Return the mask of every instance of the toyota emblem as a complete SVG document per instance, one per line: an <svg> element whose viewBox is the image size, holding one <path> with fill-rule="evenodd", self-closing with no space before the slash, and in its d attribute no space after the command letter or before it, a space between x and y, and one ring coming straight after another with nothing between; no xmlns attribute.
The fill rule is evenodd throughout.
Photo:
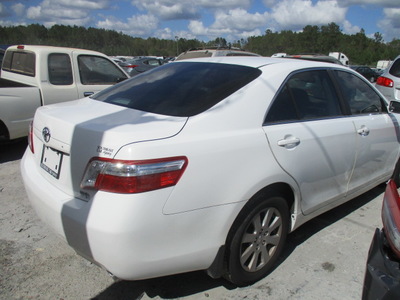
<svg viewBox="0 0 400 300"><path fill-rule="evenodd" d="M42 134L43 138L46 143L48 143L50 140L51 135L50 132L49 128L45 127L44 129L43 127Z"/></svg>

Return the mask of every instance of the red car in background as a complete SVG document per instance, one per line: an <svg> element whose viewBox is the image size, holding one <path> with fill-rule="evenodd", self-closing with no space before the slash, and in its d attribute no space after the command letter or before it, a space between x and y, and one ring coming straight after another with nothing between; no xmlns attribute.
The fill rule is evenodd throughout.
<svg viewBox="0 0 400 300"><path fill-rule="evenodd" d="M394 174L394 179L390 180L387 185L385 191L382 209L382 213L383 229L376 229L369 252L367 262L362 298L363 300L378 299L400 299L400 198L397 187L399 186L399 174Z"/></svg>

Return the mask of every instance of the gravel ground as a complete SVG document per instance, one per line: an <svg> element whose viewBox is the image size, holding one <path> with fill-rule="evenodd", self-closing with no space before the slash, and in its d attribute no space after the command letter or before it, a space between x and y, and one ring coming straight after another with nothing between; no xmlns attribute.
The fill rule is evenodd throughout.
<svg viewBox="0 0 400 300"><path fill-rule="evenodd" d="M281 261L269 276L249 287L237 288L222 280L213 280L202 272L195 272L135 282L115 281L103 270L78 256L57 236L38 219L28 202L22 182L19 169L20 160L26 147L25 141L0 146L0 299L53 299L57 300L78 299L183 299L187 300L202 299L316 299L333 300L360 299L368 250L375 228L381 227L380 212L384 187L379 187L344 205L318 217L304 225L289 236L289 241Z"/></svg>

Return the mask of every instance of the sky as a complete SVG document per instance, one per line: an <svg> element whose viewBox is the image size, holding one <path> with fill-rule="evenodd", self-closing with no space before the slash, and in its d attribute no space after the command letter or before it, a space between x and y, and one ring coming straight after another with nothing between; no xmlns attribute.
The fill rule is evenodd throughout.
<svg viewBox="0 0 400 300"><path fill-rule="evenodd" d="M381 33L385 42L389 42L395 39L400 39L400 0L122 0L118 1L114 0L0 0L0 26L9 26L39 24L50 27L56 24L100 28L112 30L136 37L146 38L151 37L163 39L197 39L201 41L207 41L222 37L231 43L252 36L264 35L267 29L276 32L287 30L299 32L307 25L323 26L332 22L337 23L344 34L354 34L363 29L366 35L372 38L376 32Z"/></svg>

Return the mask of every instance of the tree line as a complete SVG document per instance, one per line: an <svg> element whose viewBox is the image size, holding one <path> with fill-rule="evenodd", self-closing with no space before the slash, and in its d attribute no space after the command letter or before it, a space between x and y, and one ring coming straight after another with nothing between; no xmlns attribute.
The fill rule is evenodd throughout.
<svg viewBox="0 0 400 300"><path fill-rule="evenodd" d="M373 38L367 37L363 29L358 33L349 35L342 32L337 24L330 23L323 26L305 26L301 32L286 30L279 32L273 32L268 29L262 36L254 36L229 43L223 38L219 37L214 40L206 42L195 39L188 39L177 37L173 40L168 39L150 38L145 39L131 36L112 30L75 26L55 25L49 28L39 24L33 24L25 26L0 26L0 44L4 45L25 44L73 47L94 50L110 55L140 56L151 55L170 57L193 48L214 47L236 47L257 53L264 56L270 56L275 53L282 52L289 54L297 54L312 53L327 54L331 52L344 52L349 58L351 64L358 64L375 66L378 60L393 60L400 52L400 39L394 39L389 42L384 42L381 34L377 31Z"/></svg>

